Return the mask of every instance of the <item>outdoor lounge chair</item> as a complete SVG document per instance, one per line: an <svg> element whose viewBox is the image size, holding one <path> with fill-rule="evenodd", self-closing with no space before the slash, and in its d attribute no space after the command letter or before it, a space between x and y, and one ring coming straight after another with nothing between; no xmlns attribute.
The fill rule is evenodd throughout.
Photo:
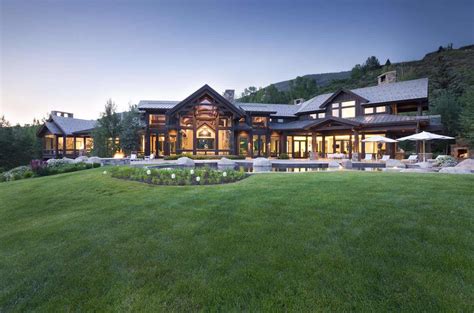
<svg viewBox="0 0 474 313"><path fill-rule="evenodd" d="M365 159L364 157L363 161L371 161L373 160L372 155L373 154L368 153L366 154L365 155Z"/></svg>
<svg viewBox="0 0 474 313"><path fill-rule="evenodd" d="M130 161L136 161L137 159L137 155L133 153L130 155Z"/></svg>
<svg viewBox="0 0 474 313"><path fill-rule="evenodd" d="M390 155L383 155L381 159L381 161L383 161L384 162L389 160L390 159Z"/></svg>
<svg viewBox="0 0 474 313"><path fill-rule="evenodd" d="M404 159L403 162L412 163L416 163L418 160L418 155L414 154L415 155L411 155L407 158L409 159Z"/></svg>

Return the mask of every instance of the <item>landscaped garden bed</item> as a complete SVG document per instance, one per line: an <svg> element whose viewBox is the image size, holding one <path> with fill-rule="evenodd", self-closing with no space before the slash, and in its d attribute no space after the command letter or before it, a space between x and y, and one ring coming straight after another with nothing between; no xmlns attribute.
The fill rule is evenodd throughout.
<svg viewBox="0 0 474 313"><path fill-rule="evenodd" d="M20 166L0 174L0 182L12 181L29 178L37 177L54 175L58 174L78 171L93 168L100 167L100 163L89 163L81 162L73 163L60 159L53 159L47 162L40 160L32 160L29 166Z"/></svg>
<svg viewBox="0 0 474 313"><path fill-rule="evenodd" d="M184 169L160 169L140 168L124 166L110 168L111 176L116 178L125 179L158 185L208 185L229 183L238 181L248 177L248 173L232 170L219 171L208 167ZM107 175L107 170L103 172Z"/></svg>

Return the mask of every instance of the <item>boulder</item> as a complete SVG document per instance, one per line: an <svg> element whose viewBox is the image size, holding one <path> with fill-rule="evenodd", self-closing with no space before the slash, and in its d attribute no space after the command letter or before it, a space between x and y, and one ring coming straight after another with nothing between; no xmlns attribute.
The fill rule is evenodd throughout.
<svg viewBox="0 0 474 313"><path fill-rule="evenodd" d="M339 168L340 166L339 162L335 161L329 161L328 163L328 167L331 168Z"/></svg>
<svg viewBox="0 0 474 313"><path fill-rule="evenodd" d="M218 168L233 168L235 167L237 163L234 161L224 157L217 162Z"/></svg>
<svg viewBox="0 0 474 313"><path fill-rule="evenodd" d="M388 168L406 168L406 165L399 160L394 159L390 159L386 161L385 162L385 167Z"/></svg>
<svg viewBox="0 0 474 313"><path fill-rule="evenodd" d="M253 166L256 167L271 167L272 165L271 161L266 158L260 157L253 160Z"/></svg>
<svg viewBox="0 0 474 313"><path fill-rule="evenodd" d="M469 168L459 167L445 167L440 170L439 173L456 174L470 174L472 173L470 169Z"/></svg>
<svg viewBox="0 0 474 313"><path fill-rule="evenodd" d="M179 159L178 157L176 164L181 166L192 167L195 165L195 162L191 159L187 157L180 157Z"/></svg>
<svg viewBox="0 0 474 313"><path fill-rule="evenodd" d="M74 160L72 159L67 158L64 158L60 159L51 159L47 160L47 162L48 166L52 166L64 164L69 164L74 162Z"/></svg>
<svg viewBox="0 0 474 313"><path fill-rule="evenodd" d="M352 161L348 160L343 160L341 163L342 166L347 169L351 169L353 168Z"/></svg>
<svg viewBox="0 0 474 313"><path fill-rule="evenodd" d="M94 157L87 158L89 159L85 162L90 163L98 163L98 164L102 163L101 160L101 158L93 156Z"/></svg>
<svg viewBox="0 0 474 313"><path fill-rule="evenodd" d="M75 163L79 163L86 162L88 161L88 157L86 156L80 156L76 158L76 160L75 158L73 162Z"/></svg>
<svg viewBox="0 0 474 313"><path fill-rule="evenodd" d="M466 168L472 171L474 171L474 159L467 159L454 166L457 168Z"/></svg>

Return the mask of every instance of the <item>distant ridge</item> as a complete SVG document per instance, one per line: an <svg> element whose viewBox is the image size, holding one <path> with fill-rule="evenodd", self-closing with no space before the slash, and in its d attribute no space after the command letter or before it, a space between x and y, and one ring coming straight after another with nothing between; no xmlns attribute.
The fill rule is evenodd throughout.
<svg viewBox="0 0 474 313"><path fill-rule="evenodd" d="M303 76L303 77L307 77L312 79L315 80L318 86L323 87L327 86L331 81L336 80L348 79L351 75L351 71L342 71L340 72L323 73L317 74L308 74ZM283 81L275 83L274 82L275 87L280 91L285 91L285 92L289 90L290 82L293 80L285 80L287 81Z"/></svg>

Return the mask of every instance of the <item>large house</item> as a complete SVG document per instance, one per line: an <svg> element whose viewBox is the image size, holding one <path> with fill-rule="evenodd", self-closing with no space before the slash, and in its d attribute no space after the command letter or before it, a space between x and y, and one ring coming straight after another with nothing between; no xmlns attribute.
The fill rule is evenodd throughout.
<svg viewBox="0 0 474 313"><path fill-rule="evenodd" d="M433 131L441 131L439 116L422 115L428 110L428 78L396 82L396 72L389 72L378 76L378 85L370 87L349 90L341 89L333 93L322 94L306 101L301 99L290 105L277 104L243 103L234 100L234 90L226 90L222 95L206 84L182 101L166 101L144 100L139 102L138 107L144 119L144 126L141 136L141 152L145 155L165 156L184 153L210 155L243 155L251 157L267 156L276 157L284 153L293 158L307 158L310 153L324 157L336 155L359 159L367 154L376 154L379 150L396 158L398 149L396 145L377 146L377 143L362 142L363 139L376 135L397 138L424 130ZM90 145L90 130L94 127L94 122L59 116L57 111L41 130L40 135L45 138L45 149L53 154L47 153L44 157L52 157L58 155L76 155L87 150Z"/></svg>

